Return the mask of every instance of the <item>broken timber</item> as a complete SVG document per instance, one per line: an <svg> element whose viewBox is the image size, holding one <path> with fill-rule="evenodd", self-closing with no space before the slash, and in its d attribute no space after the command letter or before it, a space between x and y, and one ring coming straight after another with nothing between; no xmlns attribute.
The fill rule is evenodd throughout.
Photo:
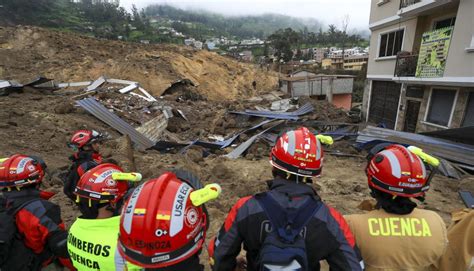
<svg viewBox="0 0 474 271"><path fill-rule="evenodd" d="M105 76L100 76L97 80L93 81L76 82L68 83L60 83L55 86L60 88L71 87L76 87L87 86L85 89L86 92L90 92L94 91L101 86L106 83L127 85L127 86L119 90L120 93L133 95L141 98L149 102L153 102L157 101L153 96L140 86L138 82L128 80L116 79L110 79ZM132 92L132 91L137 89L142 94Z"/></svg>

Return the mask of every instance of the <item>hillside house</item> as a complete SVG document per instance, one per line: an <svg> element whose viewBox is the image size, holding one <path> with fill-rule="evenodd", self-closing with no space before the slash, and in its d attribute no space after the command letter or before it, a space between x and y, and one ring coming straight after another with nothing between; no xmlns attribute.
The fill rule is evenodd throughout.
<svg viewBox="0 0 474 271"><path fill-rule="evenodd" d="M382 122L389 128L402 131L420 132L469 126L474 125L474 1L470 0L372 0L369 26L372 32L371 36L367 77L370 83L364 94L363 112L367 121L377 124Z"/></svg>

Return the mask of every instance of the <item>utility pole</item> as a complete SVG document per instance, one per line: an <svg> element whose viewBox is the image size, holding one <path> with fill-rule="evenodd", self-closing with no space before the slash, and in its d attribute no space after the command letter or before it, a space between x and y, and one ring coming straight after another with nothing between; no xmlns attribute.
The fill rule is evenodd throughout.
<svg viewBox="0 0 474 271"><path fill-rule="evenodd" d="M345 52L345 45L347 34L347 29L349 24L350 18L351 17L347 14L343 16L341 25L342 31L342 65L344 68Z"/></svg>

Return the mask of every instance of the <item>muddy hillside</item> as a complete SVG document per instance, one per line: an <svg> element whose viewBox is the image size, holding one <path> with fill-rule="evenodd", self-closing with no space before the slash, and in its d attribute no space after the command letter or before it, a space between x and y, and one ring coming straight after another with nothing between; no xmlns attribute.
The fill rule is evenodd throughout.
<svg viewBox="0 0 474 271"><path fill-rule="evenodd" d="M255 69L253 65L244 64L205 50L198 51L181 46L171 45L149 45L96 39L80 35L49 30L33 27L0 27L0 78L7 80L13 79L23 83L41 75L60 81L67 82L94 80L100 76L104 75L114 78L126 79L140 82L142 86L154 95L159 96L177 80L187 79L196 85L197 91L205 97L214 100L223 98L233 100L269 90L277 84L277 78L275 74L267 73ZM251 84L256 81L256 88Z"/></svg>

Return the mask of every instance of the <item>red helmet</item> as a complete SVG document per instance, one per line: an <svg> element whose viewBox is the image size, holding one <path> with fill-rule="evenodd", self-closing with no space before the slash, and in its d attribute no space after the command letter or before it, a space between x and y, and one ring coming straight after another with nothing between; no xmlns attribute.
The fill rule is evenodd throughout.
<svg viewBox="0 0 474 271"><path fill-rule="evenodd" d="M28 156L19 154L17 154L8 158L0 163L0 189L7 188L17 187L21 187L27 185L40 183L44 176L44 170L46 169L46 165L43 160L37 157Z"/></svg>
<svg viewBox="0 0 474 271"><path fill-rule="evenodd" d="M424 196L429 187L427 171L424 164L420 158L403 146L394 144L385 147L371 158L368 164L366 171L368 178L368 183L370 187L393 195L405 197L415 197Z"/></svg>
<svg viewBox="0 0 474 271"><path fill-rule="evenodd" d="M161 268L179 263L189 258L200 250L205 240L207 216L202 206L197 207L192 204L190 197L193 187L177 178L175 174L168 172L155 179L150 180L137 187L126 203L121 216L119 240L119 252L128 262L147 268Z"/></svg>
<svg viewBox="0 0 474 271"><path fill-rule="evenodd" d="M76 148L81 148L85 146L101 140L105 137L104 136L103 134L94 130L80 130L75 132L70 141L68 145L71 147Z"/></svg>
<svg viewBox="0 0 474 271"><path fill-rule="evenodd" d="M116 202L125 195L129 187L128 183L124 181L117 181L112 178L112 174L115 172L124 172L119 166L109 163L104 163L89 170L81 176L74 191L74 194L79 197L105 202Z"/></svg>
<svg viewBox="0 0 474 271"><path fill-rule="evenodd" d="M300 176L307 177L312 177L320 175L321 173L324 154L321 144L314 134L309 131L306 127L302 127L295 130L286 132L278 138L276 143L271 152L270 162L272 166L283 171Z"/></svg>

